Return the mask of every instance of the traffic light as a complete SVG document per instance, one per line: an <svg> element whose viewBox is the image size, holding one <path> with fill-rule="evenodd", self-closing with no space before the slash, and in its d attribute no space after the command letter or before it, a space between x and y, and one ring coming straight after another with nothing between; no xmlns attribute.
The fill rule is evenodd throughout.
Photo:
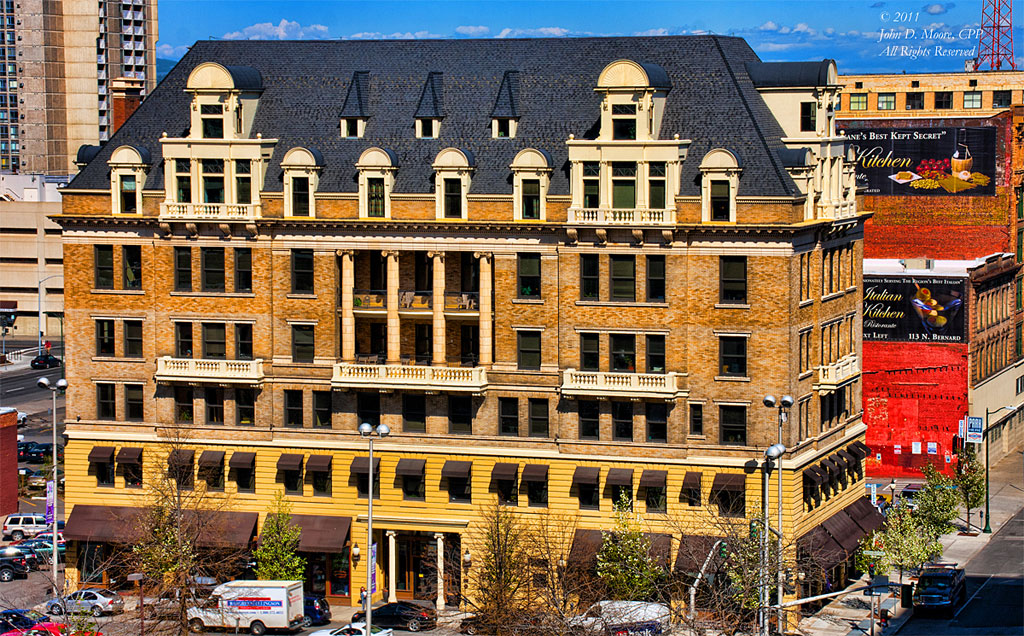
<svg viewBox="0 0 1024 636"><path fill-rule="evenodd" d="M720 558L723 559L727 558L728 554L728 544L724 541L719 541L719 549L718 553Z"/></svg>
<svg viewBox="0 0 1024 636"><path fill-rule="evenodd" d="M873 578L875 577L876 569L876 564L872 562L868 564L868 566L869 576Z"/></svg>
<svg viewBox="0 0 1024 636"><path fill-rule="evenodd" d="M758 523L755 519L749 522L749 535L751 540L757 540L759 535L758 536L759 530Z"/></svg>

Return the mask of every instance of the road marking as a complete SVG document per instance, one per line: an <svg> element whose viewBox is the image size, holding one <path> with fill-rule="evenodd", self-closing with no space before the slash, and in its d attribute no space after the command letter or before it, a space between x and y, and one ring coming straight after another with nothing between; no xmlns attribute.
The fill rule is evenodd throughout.
<svg viewBox="0 0 1024 636"><path fill-rule="evenodd" d="M26 388L24 387L14 387L16 388L11 388L6 391L6 393L10 393L24 390Z"/></svg>
<svg viewBox="0 0 1024 636"><path fill-rule="evenodd" d="M990 575L985 581L965 603L954 613L953 618L955 619L974 599L987 584L991 580L994 575Z"/></svg>

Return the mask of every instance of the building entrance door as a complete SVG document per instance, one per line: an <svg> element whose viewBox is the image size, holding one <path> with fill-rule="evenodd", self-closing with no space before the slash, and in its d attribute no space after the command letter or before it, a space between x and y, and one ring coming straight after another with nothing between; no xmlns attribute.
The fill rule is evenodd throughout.
<svg viewBox="0 0 1024 636"><path fill-rule="evenodd" d="M436 598L436 578L435 561L436 547L431 533L403 533L396 536L397 553L395 590L399 599L421 599L432 600Z"/></svg>

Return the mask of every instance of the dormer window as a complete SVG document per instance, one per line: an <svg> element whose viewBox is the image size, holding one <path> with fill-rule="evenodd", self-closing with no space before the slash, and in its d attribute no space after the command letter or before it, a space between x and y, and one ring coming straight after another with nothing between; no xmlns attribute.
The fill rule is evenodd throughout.
<svg viewBox="0 0 1024 636"><path fill-rule="evenodd" d="M224 138L224 116L222 104L202 104L200 108L202 131L202 137L206 139L220 139Z"/></svg>
<svg viewBox="0 0 1024 636"><path fill-rule="evenodd" d="M612 104L613 140L637 140L637 113L635 104Z"/></svg>
<svg viewBox="0 0 1024 636"><path fill-rule="evenodd" d="M286 153L281 163L284 174L284 216L289 217L316 217L315 195L318 185L319 175L323 165L322 155L317 150L295 147Z"/></svg>
<svg viewBox="0 0 1024 636"><path fill-rule="evenodd" d="M439 152L432 166L435 171L436 219L467 219L467 196L471 182L471 173L474 168L475 163L472 153L456 148L447 148Z"/></svg>
<svg viewBox="0 0 1024 636"><path fill-rule="evenodd" d="M800 127L801 132L816 132L816 126L817 102L801 102Z"/></svg>
<svg viewBox="0 0 1024 636"><path fill-rule="evenodd" d="M517 130L517 119L500 117L492 119L492 138L515 138Z"/></svg>
<svg viewBox="0 0 1024 636"><path fill-rule="evenodd" d="M349 138L362 138L364 133L366 120L362 118L345 118L341 120L342 133L342 137Z"/></svg>
<svg viewBox="0 0 1024 636"><path fill-rule="evenodd" d="M390 198L397 167L396 155L390 151L374 147L363 152L356 165L359 172L359 218L390 218Z"/></svg>
<svg viewBox="0 0 1024 636"><path fill-rule="evenodd" d="M244 66L226 66L211 62L204 62L193 69L188 78L185 91L192 95L190 138L215 139L235 139L248 137L260 95L263 90L261 74L256 69Z"/></svg>
<svg viewBox="0 0 1024 636"><path fill-rule="evenodd" d="M549 186L552 161L550 155L545 151L532 148L527 148L517 154L511 166L513 173L514 219L519 220L546 220L546 200Z"/></svg>
<svg viewBox="0 0 1024 636"><path fill-rule="evenodd" d="M462 180L458 178L445 178L443 181L443 200L444 218L451 219L463 218L463 203Z"/></svg>
<svg viewBox="0 0 1024 636"><path fill-rule="evenodd" d="M707 152L700 165L701 179L702 222L736 222L736 200L739 184L739 178L742 168L738 155L731 151L723 148L717 148Z"/></svg>
<svg viewBox="0 0 1024 636"><path fill-rule="evenodd" d="M730 209L730 191L729 182L724 180L714 180L710 182L710 207L711 221L720 222L726 222L730 221L731 214Z"/></svg>
<svg viewBox="0 0 1024 636"><path fill-rule="evenodd" d="M439 137L440 119L424 118L417 120L417 138L431 139Z"/></svg>
<svg viewBox="0 0 1024 636"><path fill-rule="evenodd" d="M291 216L310 216L310 179L306 176L293 176L291 179Z"/></svg>
<svg viewBox="0 0 1024 636"><path fill-rule="evenodd" d="M109 160L112 210L113 214L138 214L142 212L142 191L144 187L146 178L146 171L151 162L150 154L146 148L126 145L118 148L112 153Z"/></svg>
<svg viewBox="0 0 1024 636"><path fill-rule="evenodd" d="M120 206L120 212L126 214L133 213L137 213L138 209L137 184L135 174L127 174L119 176Z"/></svg>

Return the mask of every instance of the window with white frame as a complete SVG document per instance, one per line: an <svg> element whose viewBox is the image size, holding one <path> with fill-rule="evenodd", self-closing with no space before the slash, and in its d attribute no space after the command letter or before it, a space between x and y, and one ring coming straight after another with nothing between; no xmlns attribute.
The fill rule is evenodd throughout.
<svg viewBox="0 0 1024 636"><path fill-rule="evenodd" d="M322 166L322 159L318 152L297 146L286 153L281 163L284 174L284 216L289 217L316 217L314 193L317 189L319 176Z"/></svg>
<svg viewBox="0 0 1024 636"><path fill-rule="evenodd" d="M111 170L110 175L112 210L116 214L140 214L142 210L142 191L145 184L146 172L150 163L150 156L146 149L126 145L118 148L112 153L108 163Z"/></svg>
<svg viewBox="0 0 1024 636"><path fill-rule="evenodd" d="M467 219L467 196L471 183L471 174L474 168L474 161L471 153L455 148L447 148L438 153L432 166L435 172L436 218L441 219Z"/></svg>
<svg viewBox="0 0 1024 636"><path fill-rule="evenodd" d="M492 138L515 138L517 130L518 119L506 117L494 117L492 120Z"/></svg>
<svg viewBox="0 0 1024 636"><path fill-rule="evenodd" d="M375 147L368 149L361 154L356 166L359 173L359 218L391 218L390 210L391 194L397 168L397 159L395 154L388 150Z"/></svg>
<svg viewBox="0 0 1024 636"><path fill-rule="evenodd" d="M712 150L705 155L701 163L702 222L736 222L736 200L740 173L742 169L737 155L726 149L718 148Z"/></svg>
<svg viewBox="0 0 1024 636"><path fill-rule="evenodd" d="M350 117L341 119L341 136L344 138L362 138L364 134L366 122L366 118L358 117Z"/></svg>
<svg viewBox="0 0 1024 636"><path fill-rule="evenodd" d="M416 120L416 138L430 139L437 138L439 135L441 123L441 119L437 118L420 118Z"/></svg>
<svg viewBox="0 0 1024 636"><path fill-rule="evenodd" d="M514 220L546 220L546 198L552 169L550 156L544 151L531 148L527 148L518 153L510 167L513 173Z"/></svg>

